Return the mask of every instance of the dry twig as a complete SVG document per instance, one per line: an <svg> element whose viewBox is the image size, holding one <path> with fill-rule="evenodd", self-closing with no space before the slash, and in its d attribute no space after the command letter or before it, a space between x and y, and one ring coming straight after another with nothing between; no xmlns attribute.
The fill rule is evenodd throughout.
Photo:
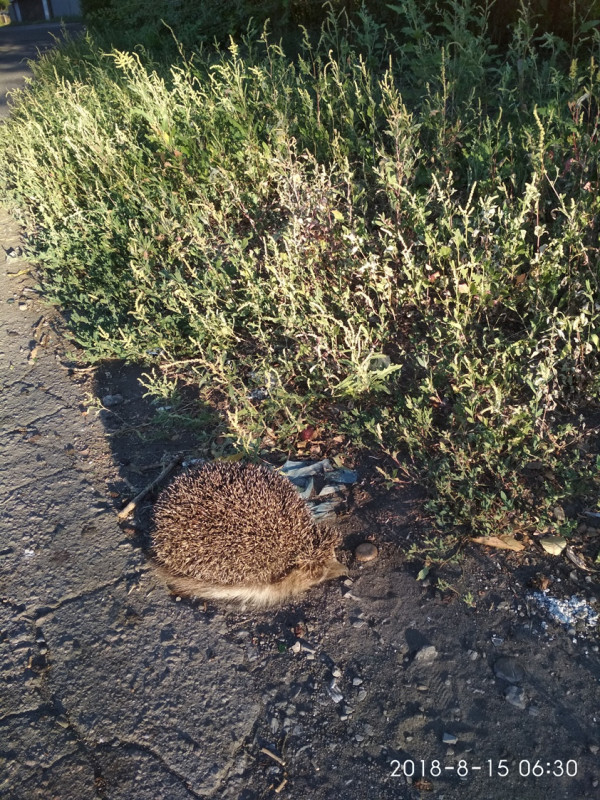
<svg viewBox="0 0 600 800"><path fill-rule="evenodd" d="M267 755L274 760L283 766L285 766L285 761L275 754L266 748L262 747L260 752L261 752Z"/></svg>
<svg viewBox="0 0 600 800"><path fill-rule="evenodd" d="M176 458L171 461L163 470L157 478L144 489L129 503L117 514L118 520L124 520L133 512L142 499L160 483L174 468L181 460L182 456L180 453Z"/></svg>

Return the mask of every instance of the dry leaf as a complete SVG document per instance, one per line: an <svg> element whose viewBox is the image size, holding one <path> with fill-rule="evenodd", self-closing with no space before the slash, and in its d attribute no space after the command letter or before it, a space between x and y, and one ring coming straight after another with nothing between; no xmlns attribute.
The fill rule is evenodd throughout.
<svg viewBox="0 0 600 800"><path fill-rule="evenodd" d="M504 536L477 537L473 539L474 542L501 549L508 549L517 552L521 551L525 549L524 545L513 537L508 535Z"/></svg>
<svg viewBox="0 0 600 800"><path fill-rule="evenodd" d="M433 791L433 783L425 778L419 778L413 784L416 789L420 791Z"/></svg>
<svg viewBox="0 0 600 800"><path fill-rule="evenodd" d="M559 536L546 536L539 539L540 544L545 551L553 555L560 555L566 546L567 544L567 540Z"/></svg>
<svg viewBox="0 0 600 800"><path fill-rule="evenodd" d="M580 569L590 572L594 572L594 569L588 565L582 555L578 553L570 546L565 551L567 556L572 563Z"/></svg>
<svg viewBox="0 0 600 800"><path fill-rule="evenodd" d="M532 579L531 583L533 587L543 592L548 588L550 584L550 580L546 575L540 574Z"/></svg>

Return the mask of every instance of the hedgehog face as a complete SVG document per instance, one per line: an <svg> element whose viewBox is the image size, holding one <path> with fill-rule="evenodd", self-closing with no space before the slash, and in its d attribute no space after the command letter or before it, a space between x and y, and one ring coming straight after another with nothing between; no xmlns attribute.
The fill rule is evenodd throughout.
<svg viewBox="0 0 600 800"><path fill-rule="evenodd" d="M329 561L324 564L322 573L321 582L339 577L346 576L348 575L348 570L346 566L340 562L333 556Z"/></svg>

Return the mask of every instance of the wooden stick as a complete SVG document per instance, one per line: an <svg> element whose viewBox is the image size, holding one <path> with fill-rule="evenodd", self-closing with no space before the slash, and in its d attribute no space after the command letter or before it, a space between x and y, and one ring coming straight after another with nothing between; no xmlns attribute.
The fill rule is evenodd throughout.
<svg viewBox="0 0 600 800"><path fill-rule="evenodd" d="M275 793L279 794L283 789L287 783L287 778L284 778L280 784L274 789Z"/></svg>
<svg viewBox="0 0 600 800"><path fill-rule="evenodd" d="M274 760L283 766L285 766L285 761L283 760L278 756L266 748L262 747L260 752L261 752L267 755Z"/></svg>
<svg viewBox="0 0 600 800"><path fill-rule="evenodd" d="M181 460L182 456L181 453L167 465L156 479L143 490L116 515L119 520L125 520L135 509L142 499L160 483L172 470Z"/></svg>

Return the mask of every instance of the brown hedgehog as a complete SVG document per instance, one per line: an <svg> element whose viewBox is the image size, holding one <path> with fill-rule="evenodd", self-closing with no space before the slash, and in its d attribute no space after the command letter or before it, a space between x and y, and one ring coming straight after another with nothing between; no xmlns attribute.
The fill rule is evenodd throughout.
<svg viewBox="0 0 600 800"><path fill-rule="evenodd" d="M153 544L160 571L173 591L179 594L211 599L223 599L255 607L266 607L279 604L321 582L346 574L346 569L335 557L334 549L340 540L335 531L323 526L317 526L299 493L287 478L267 468L238 463L215 462L178 476L160 496L155 506Z"/></svg>

